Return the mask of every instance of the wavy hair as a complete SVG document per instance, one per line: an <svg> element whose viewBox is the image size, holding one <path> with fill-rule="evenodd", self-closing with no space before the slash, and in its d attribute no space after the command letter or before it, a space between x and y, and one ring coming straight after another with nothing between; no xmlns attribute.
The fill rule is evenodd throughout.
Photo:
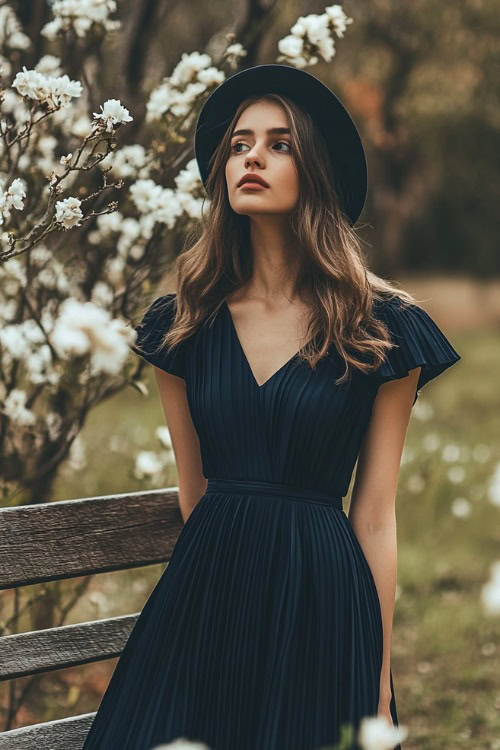
<svg viewBox="0 0 500 750"><path fill-rule="evenodd" d="M299 179L299 200L289 218L291 230L297 240L300 256L295 284L295 291L301 298L304 292L313 300L307 332L307 342L297 355L313 367L326 354L331 343L345 362L347 368L336 383L344 383L350 376L350 366L369 374L383 362L387 351L395 345L384 323L374 316L374 301L397 297L403 305L416 303L413 296L371 272L363 253L360 239L343 211L336 191L325 141L308 113L289 98L274 93L247 97L238 107L210 162L210 173L206 187L209 203L208 210L187 236L185 246L175 263L177 311L172 326L163 338L161 348L172 348L191 336L206 322L214 318L225 298L252 280L252 257L248 216L237 214L230 205L225 175L225 165L230 153L231 137L235 124L244 110L257 101L270 100L281 104L286 113L291 133L292 152Z"/></svg>

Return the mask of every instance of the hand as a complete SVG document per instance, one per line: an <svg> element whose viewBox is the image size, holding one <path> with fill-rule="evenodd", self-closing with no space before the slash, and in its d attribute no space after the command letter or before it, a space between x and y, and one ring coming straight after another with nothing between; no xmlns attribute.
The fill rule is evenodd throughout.
<svg viewBox="0 0 500 750"><path fill-rule="evenodd" d="M390 707L391 695L387 696L387 694L381 694L379 700L377 715L385 717L391 727L394 727L392 716L390 711Z"/></svg>

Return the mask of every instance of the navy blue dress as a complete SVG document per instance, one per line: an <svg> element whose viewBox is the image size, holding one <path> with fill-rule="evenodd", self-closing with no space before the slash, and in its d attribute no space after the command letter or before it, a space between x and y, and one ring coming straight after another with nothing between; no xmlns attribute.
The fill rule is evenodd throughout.
<svg viewBox="0 0 500 750"><path fill-rule="evenodd" d="M229 308L224 301L212 320L170 353L154 351L175 315L176 294L167 294L154 301L137 329L149 363L185 379L191 416L198 435L207 490L191 513L178 538L167 567L144 606L116 666L84 745L84 750L145 750L180 737L204 743L213 750L318 750L337 743L343 723L358 729L361 717L377 713L383 638L381 610L376 585L365 555L342 506L380 384L406 376L413 367L422 366L417 391L461 358L428 314L416 304L404 310L397 299L378 302L375 309L397 344L376 372L368 376L356 369L350 383L339 387L332 382L344 369L333 347L314 370L295 355L261 385L257 383L239 341ZM398 722L391 670L391 713L395 726Z"/></svg>

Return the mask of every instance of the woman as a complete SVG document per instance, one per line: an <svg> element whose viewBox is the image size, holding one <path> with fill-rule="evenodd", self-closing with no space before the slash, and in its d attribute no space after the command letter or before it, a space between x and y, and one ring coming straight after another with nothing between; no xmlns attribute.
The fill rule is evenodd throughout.
<svg viewBox="0 0 500 750"><path fill-rule="evenodd" d="M314 76L288 66L268 65L247 69L227 79L206 101L198 120L195 143L200 172L211 201L199 239L178 258L178 292L156 298L139 325L135 351L153 364L176 456L181 511L185 522L168 566L145 605L122 653L83 749L142 750L183 737L217 750L315 750L338 743L343 725L352 729L350 748L358 748L355 735L364 716L384 716L396 727L398 723L390 660L396 574L395 498L400 460L411 410L422 386L461 358L431 318L410 296L368 271L353 226L363 209L367 183L364 150L352 119L335 95ZM341 505L358 461L348 517Z"/></svg>

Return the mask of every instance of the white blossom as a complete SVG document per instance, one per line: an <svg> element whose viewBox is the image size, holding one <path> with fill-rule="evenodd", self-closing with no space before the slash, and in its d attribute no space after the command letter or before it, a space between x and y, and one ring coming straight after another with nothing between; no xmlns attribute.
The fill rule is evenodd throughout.
<svg viewBox="0 0 500 750"><path fill-rule="evenodd" d="M71 80L67 75L57 76L47 76L35 70L27 70L25 65L22 70L17 73L12 85L18 92L22 96L42 102L47 102L54 107L65 107L72 99L81 95L83 89L82 85L79 81Z"/></svg>
<svg viewBox="0 0 500 750"><path fill-rule="evenodd" d="M6 398L2 408L3 413L11 420L19 425L24 426L32 425L36 422L36 418L33 412L26 408L26 401L27 399L26 392L19 389L13 389Z"/></svg>
<svg viewBox="0 0 500 750"><path fill-rule="evenodd" d="M116 210L116 211L98 216L96 222L102 236L108 236L112 232L120 232L124 218L120 211Z"/></svg>
<svg viewBox="0 0 500 750"><path fill-rule="evenodd" d="M186 85L194 79L201 70L208 68L212 65L212 61L211 56L205 53L201 54L197 52L188 53L184 52L172 73L169 79L171 85L177 87Z"/></svg>
<svg viewBox="0 0 500 750"><path fill-rule="evenodd" d="M363 750L392 750L399 743L406 739L409 730L406 727L401 725L398 727L391 725L385 716L369 716L362 719L357 739Z"/></svg>
<svg viewBox="0 0 500 750"><path fill-rule="evenodd" d="M114 291L104 280L97 281L92 290L91 299L92 302L100 307L107 309L111 306L114 300Z"/></svg>
<svg viewBox="0 0 500 750"><path fill-rule="evenodd" d="M199 71L197 75L197 79L207 87L220 85L224 81L226 77L224 71L218 69L212 66L212 67Z"/></svg>
<svg viewBox="0 0 500 750"><path fill-rule="evenodd" d="M54 346L61 356L81 356L89 353L92 373L96 374L102 372L115 375L120 372L130 352L129 345L135 340L136 334L134 330L126 326L124 322L118 319L112 319L108 312L91 302L82 303L75 299L69 298L62 303L58 319L51 335L51 340Z"/></svg>
<svg viewBox="0 0 500 750"><path fill-rule="evenodd" d="M57 222L62 224L66 228L70 228L76 226L80 226L80 221L83 216L83 213L80 208L81 202L77 197L69 197L61 201L57 201L55 206L56 210L55 217Z"/></svg>
<svg viewBox="0 0 500 750"><path fill-rule="evenodd" d="M20 178L15 178L12 182L9 188L0 195L0 224L4 222L4 217L8 217L11 208L15 208L17 210L22 210L24 207L24 199L26 196L24 181Z"/></svg>
<svg viewBox="0 0 500 750"><path fill-rule="evenodd" d="M347 17L340 5L333 5L326 8L323 14L311 14L307 16L300 16L290 30L290 34L286 36L278 42L278 48L281 54L277 61L283 61L298 68L303 68L317 63L320 57L330 63L336 52L333 34L339 37L343 37L347 24L352 23L353 19Z"/></svg>
<svg viewBox="0 0 500 750"><path fill-rule="evenodd" d="M278 42L278 48L281 53L289 57L293 57L297 56L301 54L303 50L304 42L303 38L292 34L285 37Z"/></svg>
<svg viewBox="0 0 500 750"><path fill-rule="evenodd" d="M236 67L241 59L247 55L247 52L240 43L234 43L229 45L225 51L224 56L227 61L232 68Z"/></svg>
<svg viewBox="0 0 500 750"><path fill-rule="evenodd" d="M115 152L111 152L100 164L101 168L111 166L112 172L121 178L134 177L147 177L150 168L146 165L147 155L145 148L139 144L132 144L123 147Z"/></svg>
<svg viewBox="0 0 500 750"><path fill-rule="evenodd" d="M68 31L72 28L79 37L85 36L91 29L93 25L99 25L108 33L117 30L121 25L119 20L109 19L109 15L115 11L117 7L116 0L54 0L50 5L55 18L42 27L42 34L50 40L54 41L59 33Z"/></svg>
<svg viewBox="0 0 500 750"><path fill-rule="evenodd" d="M84 138L90 134L92 130L92 122L89 117L85 113L76 119L72 122L70 128L70 132L77 137Z"/></svg>
<svg viewBox="0 0 500 750"><path fill-rule="evenodd" d="M47 55L42 56L38 62L35 66L36 71L45 75L59 76L61 73L61 67L60 69L61 62L60 58L50 54L45 54Z"/></svg>
<svg viewBox="0 0 500 750"><path fill-rule="evenodd" d="M329 18L335 32L339 38L343 37L347 27L347 25L352 23L353 19L346 16L341 5L337 4L325 8L325 12Z"/></svg>
<svg viewBox="0 0 500 750"><path fill-rule="evenodd" d="M167 84L162 84L152 91L146 105L147 114L145 119L149 121L160 118L169 109L172 97L171 94L172 88Z"/></svg>
<svg viewBox="0 0 500 750"><path fill-rule="evenodd" d="M113 132L113 126L119 123L124 123L132 121L133 119L126 108L122 106L120 100L114 99L110 99L105 101L104 105L100 105L101 109L101 113L93 113L94 120L101 120L101 123L107 132Z"/></svg>
<svg viewBox="0 0 500 750"><path fill-rule="evenodd" d="M28 49L31 45L30 38L22 32L22 27L13 9L8 4L3 4L0 8L0 48L7 47L11 49Z"/></svg>

